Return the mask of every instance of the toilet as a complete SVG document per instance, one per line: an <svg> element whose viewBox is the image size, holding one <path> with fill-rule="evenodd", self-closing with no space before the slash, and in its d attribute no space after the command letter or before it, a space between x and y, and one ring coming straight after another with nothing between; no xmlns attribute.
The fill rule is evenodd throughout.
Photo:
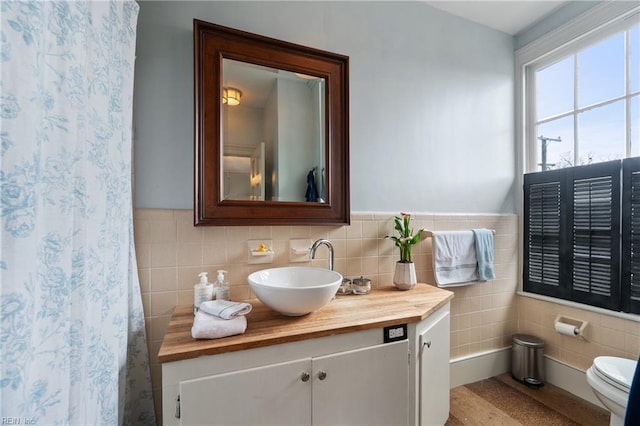
<svg viewBox="0 0 640 426"><path fill-rule="evenodd" d="M636 367L637 361L617 357L605 356L600 356L595 358L592 365L586 372L587 381L598 399L611 412L610 423L611 426L624 425L624 420L630 388Z"/></svg>

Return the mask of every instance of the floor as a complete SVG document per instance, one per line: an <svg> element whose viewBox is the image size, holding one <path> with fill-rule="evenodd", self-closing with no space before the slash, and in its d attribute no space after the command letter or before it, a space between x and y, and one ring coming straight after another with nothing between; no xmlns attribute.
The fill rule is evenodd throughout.
<svg viewBox="0 0 640 426"><path fill-rule="evenodd" d="M531 388L513 379L510 373L451 389L451 413L445 426L472 425L542 425L546 426L559 425L581 425L605 426L609 424L609 413L603 409L550 384L546 384L539 388Z"/></svg>

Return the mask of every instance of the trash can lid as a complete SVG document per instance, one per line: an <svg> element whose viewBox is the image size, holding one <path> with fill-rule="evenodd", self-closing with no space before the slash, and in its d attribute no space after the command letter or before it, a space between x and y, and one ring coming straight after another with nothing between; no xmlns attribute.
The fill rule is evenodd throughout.
<svg viewBox="0 0 640 426"><path fill-rule="evenodd" d="M544 347L544 341L537 337L531 335L523 334L514 334L513 337L513 341L514 343L528 347L536 348L540 348Z"/></svg>

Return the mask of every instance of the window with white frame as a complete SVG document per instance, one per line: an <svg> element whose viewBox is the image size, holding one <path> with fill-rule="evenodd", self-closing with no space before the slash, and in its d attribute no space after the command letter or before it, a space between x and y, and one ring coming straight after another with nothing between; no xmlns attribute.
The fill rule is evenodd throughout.
<svg viewBox="0 0 640 426"><path fill-rule="evenodd" d="M534 172L603 162L640 155L640 25L636 16L590 37L589 42L575 43L574 47L568 46L556 54L528 65L528 93L532 94L528 100L528 112L534 131L530 134L528 143L535 146L528 152L535 152Z"/></svg>
<svg viewBox="0 0 640 426"><path fill-rule="evenodd" d="M523 291L618 311L640 314L640 157L640 144L640 6L611 2L595 8L566 27L547 36L516 53L520 136L523 148Z"/></svg>

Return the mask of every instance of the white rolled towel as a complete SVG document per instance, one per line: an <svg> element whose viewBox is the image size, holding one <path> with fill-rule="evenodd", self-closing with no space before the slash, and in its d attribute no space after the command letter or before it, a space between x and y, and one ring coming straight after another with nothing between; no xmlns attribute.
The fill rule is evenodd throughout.
<svg viewBox="0 0 640 426"><path fill-rule="evenodd" d="M200 310L196 313L191 331L192 337L195 339L213 339L225 337L244 333L247 325L246 317L241 315L229 320L205 313Z"/></svg>
<svg viewBox="0 0 640 426"><path fill-rule="evenodd" d="M252 305L245 302L236 302L225 300L213 300L201 303L200 310L212 315L225 319L230 319L248 314L252 309Z"/></svg>

